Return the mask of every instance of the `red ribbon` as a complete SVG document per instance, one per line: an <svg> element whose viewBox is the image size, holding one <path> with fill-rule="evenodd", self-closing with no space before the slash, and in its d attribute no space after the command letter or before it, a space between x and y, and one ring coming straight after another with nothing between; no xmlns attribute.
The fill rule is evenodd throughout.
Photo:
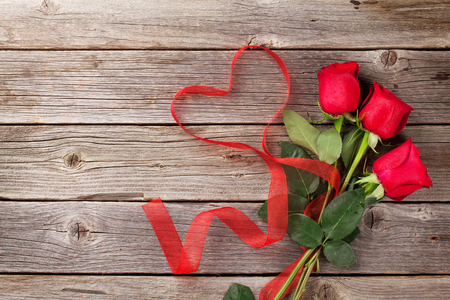
<svg viewBox="0 0 450 300"><path fill-rule="evenodd" d="M286 179L282 164L288 165L308 171L321 177L331 183L335 190L339 191L340 175L336 168L326 163L316 160L300 158L277 158L271 155L266 147L266 132L270 124L281 112L284 108L288 99L290 90L290 78L286 67L281 58L269 49L258 46L248 46L239 50L235 55L232 61L230 80L228 90L222 90L207 86L191 86L181 89L175 96L171 105L171 113L177 124L193 137L205 142L240 149L255 151L264 161L268 166L271 176L268 198L268 235L261 231L250 219L237 209L230 207L225 207L200 213L194 219L189 228L183 245L171 219L160 198L154 200L142 206L153 228L163 250L173 274L183 274L197 271L200 262L206 236L210 223L215 215L220 219L247 244L256 248L260 248L281 240L285 236L288 219L288 206L287 197L288 193ZM202 138L191 133L181 124L175 113L174 103L179 96L188 93L194 93L209 96L221 96L229 93L232 85L232 75L233 67L238 56L246 49L253 47L259 48L269 53L281 69L287 83L288 90L285 102L282 107L270 121L264 130L262 142L263 152L243 143L220 141ZM266 289L270 284L262 290L261 297ZM290 267L279 276L284 274Z"/></svg>

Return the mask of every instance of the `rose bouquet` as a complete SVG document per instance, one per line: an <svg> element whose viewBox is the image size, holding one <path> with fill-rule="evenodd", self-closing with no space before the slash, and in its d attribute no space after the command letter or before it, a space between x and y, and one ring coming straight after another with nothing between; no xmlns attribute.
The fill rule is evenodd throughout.
<svg viewBox="0 0 450 300"><path fill-rule="evenodd" d="M367 206L376 204L385 196L397 201L402 200L418 189L431 187L432 183L420 158L420 152L410 139L376 160L370 174L365 170L363 177L355 178L354 172L361 163L369 148L375 149L379 141L390 138L398 133L404 128L412 108L376 82L365 100L360 104L360 88L358 80L359 65L350 61L349 63L336 63L323 68L318 74L319 86L319 106L325 117L334 121L334 127L321 132L295 111L283 110L284 123L288 134L293 143L280 142L282 158L295 157L311 159L311 155L320 160L336 167L338 158L342 160L345 171L339 190L324 182L315 174L290 166L284 166L288 188L293 193L288 196L289 214L287 232L292 240L303 248L304 252L301 257L270 284L262 289L260 299L281 299L294 289L292 299L297 300L301 298L310 275L314 270L319 271L319 255L323 254L334 266L349 266L356 262L350 243L357 238L359 232L358 225ZM251 291L244 286L234 285L227 293L224 299L253 299ZM258 215L267 221L267 202L258 210ZM341 138L341 130L344 124L354 127Z"/></svg>
<svg viewBox="0 0 450 300"><path fill-rule="evenodd" d="M181 89L175 96L171 106L171 113L177 124L193 137L207 143L256 152L266 164L271 174L268 199L257 212L268 224L267 235L243 213L232 207L224 207L202 212L195 217L190 226L183 244L161 199L157 198L142 206L153 228L173 273L180 274L196 272L199 266L208 229L213 218L217 217L248 245L257 248L265 247L284 238L287 231L292 240L301 246L304 253L285 270L262 289L260 295L260 300L281 299L295 289L292 299L300 299L310 276L314 270L319 271L319 257L322 253L335 266L348 266L356 262L350 243L359 235L358 225L367 206L377 204L385 195L399 202L419 188L430 188L432 183L420 158L420 153L410 139L376 160L370 173L364 170L360 178L354 177L357 167L361 165L369 148L376 152L377 143L383 139L387 139L397 134L404 128L412 108L375 82L364 102L360 102L361 93L358 79L359 67L357 63L336 63L323 68L318 74L319 86L319 107L325 117L334 121L334 127L321 131L313 126L322 122L309 122L296 112L283 109L289 96L290 78L286 66L280 57L272 51L263 47L250 45L239 50L233 59L231 71L238 56L247 48L259 48L270 54L282 71L288 87L288 93L283 107L271 120L265 129L262 141L263 152L243 143L214 140L196 136L180 123L175 112L175 100L183 94L192 93L208 96L222 96L230 93L232 82L232 73L227 91L208 86L191 86ZM270 124L282 112L286 131L293 143L281 142L281 158L273 156L266 147L266 131ZM224 299L244 300L253 299L251 289L235 283L227 292ZM337 167L337 160L342 160L343 177ZM344 124L348 128L342 131Z"/></svg>

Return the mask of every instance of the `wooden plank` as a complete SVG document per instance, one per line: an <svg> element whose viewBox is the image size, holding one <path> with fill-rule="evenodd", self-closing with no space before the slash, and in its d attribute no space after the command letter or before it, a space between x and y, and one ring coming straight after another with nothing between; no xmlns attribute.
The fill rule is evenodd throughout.
<svg viewBox="0 0 450 300"><path fill-rule="evenodd" d="M226 89L229 81L230 64L235 51L21 51L0 51L0 123L7 124L39 123L50 124L174 124L170 111L170 103L178 90L188 85L208 85ZM450 52L397 50L393 51L376 50L372 51L276 51L286 64L291 76L292 89L288 107L303 114L310 111L314 120L323 118L317 107L318 98L317 73L321 67L335 62L356 61L361 65L360 77L363 99L367 95L372 81L376 81L395 93L400 98L415 108L410 117L409 124L450 124ZM257 51L247 51L241 55L236 64L233 89L230 95L215 99L193 95L183 96L177 106L181 121L190 124L266 124L280 108L286 95L286 83L279 68L268 54Z"/></svg>
<svg viewBox="0 0 450 300"><path fill-rule="evenodd" d="M0 275L0 291L5 299L72 299L81 297L85 299L180 299L222 299L228 288L235 282L249 286L255 295L255 299L259 299L259 291L272 278L268 277L195 277L180 276L174 277L124 276L45 276L23 275ZM425 294L428 299L447 299L450 292L450 278L446 276L412 276L366 277L312 277L308 283L306 294L301 299L358 300L362 299L370 300L389 299L422 300Z"/></svg>
<svg viewBox="0 0 450 300"><path fill-rule="evenodd" d="M447 49L450 45L449 26L450 4L446 1L423 0L391 1L339 1L327 0L299 1L229 1L221 0L207 1L150 1L134 0L130 1L108 0L99 1L79 0L70 1L54 0L17 0L12 3L4 0L0 5L0 47L6 49L27 49L31 48L60 49L200 49L236 49L251 43L278 48L318 48L329 49L356 48L361 49L387 47Z"/></svg>
<svg viewBox="0 0 450 300"><path fill-rule="evenodd" d="M0 132L0 198L19 200L142 200L160 197L165 200L233 201L263 201L267 199L270 176L268 169L260 157L254 152L207 144L191 137L179 127L169 126L144 127L140 126L2 126ZM449 164L447 151L450 140L450 126L413 126L405 128L403 133L390 141L395 145L406 140L410 135L422 153L422 158L434 183L433 189L421 189L409 197L407 201L449 201L450 190L447 183ZM207 138L246 143L261 149L263 126L253 126L203 126L189 127L194 133ZM274 155L279 155L279 141L289 141L283 126L275 125L268 130L268 146ZM383 154L392 148L380 146L376 148ZM372 165L376 156L371 152L368 166Z"/></svg>
<svg viewBox="0 0 450 300"><path fill-rule="evenodd" d="M141 207L142 202L6 202L0 203L0 273L74 273L89 274L171 274L170 270L151 226ZM356 265L344 268L335 267L323 260L321 260L321 274L450 274L449 220L450 208L449 204L403 203L381 203L367 209L359 226L361 234L352 245L356 258ZM254 249L244 243L219 220L214 219L209 230L198 274L278 274L301 254L300 248L287 237L279 242L261 249ZM197 213L219 207L232 206L242 211L265 231L267 227L256 214L260 203L166 203L167 208L183 241L188 227Z"/></svg>

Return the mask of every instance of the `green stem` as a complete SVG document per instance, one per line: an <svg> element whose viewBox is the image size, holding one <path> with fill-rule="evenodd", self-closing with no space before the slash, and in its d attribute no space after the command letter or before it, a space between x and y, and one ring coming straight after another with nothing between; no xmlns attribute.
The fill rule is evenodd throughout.
<svg viewBox="0 0 450 300"><path fill-rule="evenodd" d="M297 286L291 299L292 300L298 299L297 298L300 293L301 295L301 288L305 279L305 277L309 269L311 269L311 267L307 267L305 266L302 271L302 273L301 277L298 282Z"/></svg>
<svg viewBox="0 0 450 300"><path fill-rule="evenodd" d="M297 292L293 298L291 299L294 300L299 300L303 294L304 291L308 280L312 272L314 264L315 264L318 259L319 255L321 251L321 248L320 248L311 259L309 262L309 267L308 265L307 270L300 286Z"/></svg>
<svg viewBox="0 0 450 300"><path fill-rule="evenodd" d="M292 298L293 299L295 298L299 291L301 285L303 281L303 279L305 276L307 269L305 266L302 270L302 272L297 284L296 288L294 292L294 294Z"/></svg>
<svg viewBox="0 0 450 300"><path fill-rule="evenodd" d="M309 258L310 254L316 249L314 248L307 250L303 255L303 256L288 277L283 285L273 299L274 300L280 300L287 289L294 279L300 269L303 265Z"/></svg>
<svg viewBox="0 0 450 300"><path fill-rule="evenodd" d="M344 118L345 117L341 116L336 120L335 120L334 124L335 128L338 132L339 133L340 133L343 125L344 119Z"/></svg>
<svg viewBox="0 0 450 300"><path fill-rule="evenodd" d="M331 183L329 185L326 197L323 204L319 217L317 221L317 222L320 226L321 221L325 208L327 205L331 196L333 190L332 186L330 190Z"/></svg>
<svg viewBox="0 0 450 300"><path fill-rule="evenodd" d="M308 280L313 268L313 266L316 262L320 252L320 250L318 250L308 263L309 265L302 270L302 273L296 288L292 299L300 299L301 295L303 294L303 290ZM328 186L326 197L322 206L320 214L317 223L320 224L324 211L331 197L334 187L329 183ZM339 134L340 133L344 122L344 117L340 116L334 123L335 128ZM335 167L337 166L337 162L334 162L333 166Z"/></svg>
<svg viewBox="0 0 450 300"><path fill-rule="evenodd" d="M352 176L358 165L366 153L368 149L369 145L368 141L369 139L369 132L365 132L360 146L356 155L349 170L340 190L339 194L341 194L345 191Z"/></svg>
<svg viewBox="0 0 450 300"><path fill-rule="evenodd" d="M294 292L294 299L299 299L303 293L302 289L304 289L312 271L314 265L317 261L319 255L322 249L319 249L309 261L309 266L303 269L297 286ZM316 248L314 248L306 251L301 259L293 270L288 277L283 285L278 292L273 300L280 300L283 295L296 276L300 269L305 263L311 254ZM333 188L329 183L327 193L318 221L319 225L322 217L323 212L331 196ZM344 121L344 117L340 116L334 123L336 131L340 134ZM336 167L337 162L335 162L334 165Z"/></svg>

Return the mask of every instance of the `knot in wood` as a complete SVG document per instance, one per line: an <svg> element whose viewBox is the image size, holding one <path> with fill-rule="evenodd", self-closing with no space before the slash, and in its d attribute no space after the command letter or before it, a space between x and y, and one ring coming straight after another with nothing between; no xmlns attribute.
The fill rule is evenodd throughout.
<svg viewBox="0 0 450 300"><path fill-rule="evenodd" d="M374 231L379 231L383 230L384 226L383 223L384 220L382 211L379 210L373 207L371 207L364 213L363 217L363 221L365 225L369 230Z"/></svg>
<svg viewBox="0 0 450 300"><path fill-rule="evenodd" d="M242 160L242 156L238 154L226 154L228 155L223 155L221 156L225 159L223 160L230 161L238 161Z"/></svg>
<svg viewBox="0 0 450 300"><path fill-rule="evenodd" d="M60 10L61 6L58 2L58 0L43 0L38 10L39 11L45 14L55 14Z"/></svg>
<svg viewBox="0 0 450 300"><path fill-rule="evenodd" d="M397 56L396 52L387 50L389 51L387 51L383 52L381 56L381 62L385 68L386 67L393 66L397 61Z"/></svg>
<svg viewBox="0 0 450 300"><path fill-rule="evenodd" d="M438 80L442 81L445 80L449 80L450 76L450 74L448 74L445 72L437 72L435 76L436 77L431 77L430 79L434 80Z"/></svg>
<svg viewBox="0 0 450 300"><path fill-rule="evenodd" d="M86 223L82 221L78 220L69 223L67 232L68 230L69 237L73 240L78 242L81 241L87 240L90 233L90 232Z"/></svg>
<svg viewBox="0 0 450 300"><path fill-rule="evenodd" d="M340 296L334 291L333 286L328 283L321 281L314 286L314 288L313 293L311 298L314 300L335 299L340 299L342 298L337 296Z"/></svg>
<svg viewBox="0 0 450 300"><path fill-rule="evenodd" d="M436 241L440 240L440 237L437 235L433 235L429 238L431 239L429 240Z"/></svg>
<svg viewBox="0 0 450 300"><path fill-rule="evenodd" d="M79 166L81 162L81 159L79 154L73 153L69 153L64 156L64 163L66 167L71 168L75 168Z"/></svg>

